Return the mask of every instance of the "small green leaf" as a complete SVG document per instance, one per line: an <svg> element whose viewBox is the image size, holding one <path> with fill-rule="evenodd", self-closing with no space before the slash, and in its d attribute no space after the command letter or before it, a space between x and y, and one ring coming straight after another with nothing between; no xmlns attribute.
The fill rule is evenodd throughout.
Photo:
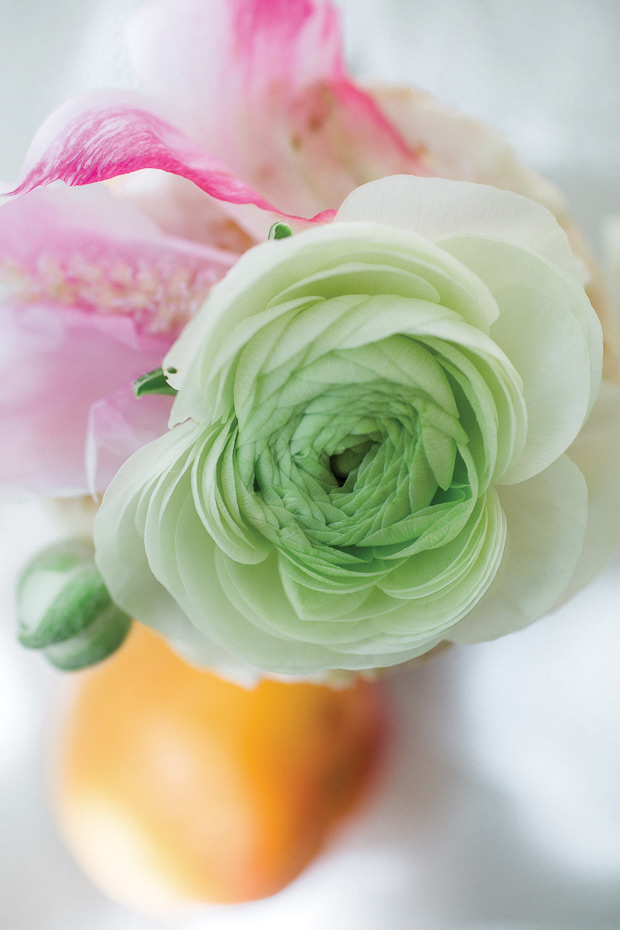
<svg viewBox="0 0 620 930"><path fill-rule="evenodd" d="M275 240L289 237L293 235L293 229L288 225L281 222L277 222L271 226L268 237L269 240Z"/></svg>
<svg viewBox="0 0 620 930"><path fill-rule="evenodd" d="M162 368L161 367L148 372L136 379L133 383L133 392L137 398L149 395L176 395L177 390L170 385ZM174 373L171 368L169 373Z"/></svg>

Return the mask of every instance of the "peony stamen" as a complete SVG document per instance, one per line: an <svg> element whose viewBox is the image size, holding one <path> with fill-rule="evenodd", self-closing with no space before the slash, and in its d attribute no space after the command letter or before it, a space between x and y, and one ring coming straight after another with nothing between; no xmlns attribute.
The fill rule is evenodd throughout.
<svg viewBox="0 0 620 930"><path fill-rule="evenodd" d="M8 291L16 293L21 303L55 302L90 313L130 316L136 322L141 332L156 335L176 335L199 308L218 276L216 270L162 259L150 262L139 256L131 265L125 257L97 255L93 257L77 252L65 258L49 253L38 255L32 267L8 258L0 262L0 279Z"/></svg>

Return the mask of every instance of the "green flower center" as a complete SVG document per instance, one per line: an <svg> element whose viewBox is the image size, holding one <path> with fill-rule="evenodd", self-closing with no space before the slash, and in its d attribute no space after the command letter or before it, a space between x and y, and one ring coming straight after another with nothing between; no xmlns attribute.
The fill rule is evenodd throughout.
<svg viewBox="0 0 620 930"><path fill-rule="evenodd" d="M225 427L215 427L201 457L202 512L213 530L212 487L218 487L216 540L235 561L256 562L275 549L280 555L280 570L296 582L319 591L345 593L387 584L386 577L432 553L439 575L447 563L478 535L481 546L487 529L483 516L485 494L496 457L497 414L484 360L472 360L472 353L432 337L416 339L399 333L378 342L349 349L330 349L318 356L311 350L293 366L255 365L256 349L251 340L238 359L236 371L237 400ZM316 306L315 315L330 313L329 300ZM298 314L288 324L288 331L306 323ZM238 389L247 385L252 405Z"/></svg>
<svg viewBox="0 0 620 930"><path fill-rule="evenodd" d="M476 311L454 287L440 283L445 296L409 270L396 272L397 282L407 296L376 292L390 280L383 265L371 277L368 266L346 265L327 272L325 278L310 277L274 296L262 311L232 329L209 373L204 438L194 462L194 500L197 512L218 547L218 575L230 598L253 616L262 566L274 585L281 586L300 621L316 620L316 636L325 635L323 621L401 615L412 598L421 625L450 624L467 610L494 574L504 543L505 525L491 479L507 465L522 432L520 387L507 360L477 324ZM274 614L266 607L257 608L265 625L291 631L289 611ZM371 293L341 293L344 286L372 285ZM462 312L436 301L444 296Z"/></svg>

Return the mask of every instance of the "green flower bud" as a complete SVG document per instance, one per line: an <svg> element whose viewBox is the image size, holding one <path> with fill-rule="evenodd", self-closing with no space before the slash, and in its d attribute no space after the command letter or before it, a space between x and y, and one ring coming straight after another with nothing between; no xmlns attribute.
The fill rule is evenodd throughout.
<svg viewBox="0 0 620 930"><path fill-rule="evenodd" d="M76 670L95 664L110 655L122 644L129 630L131 619L112 602L106 586L94 563L93 545L87 540L69 540L49 546L33 558L22 571L17 586L18 639L26 648L39 649L55 667L65 670Z"/></svg>

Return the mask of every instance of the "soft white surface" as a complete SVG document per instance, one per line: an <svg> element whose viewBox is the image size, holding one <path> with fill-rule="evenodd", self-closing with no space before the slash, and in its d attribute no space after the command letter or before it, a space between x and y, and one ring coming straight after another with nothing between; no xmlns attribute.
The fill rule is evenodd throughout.
<svg viewBox="0 0 620 930"><path fill-rule="evenodd" d="M606 574L562 611L526 631L488 645L458 648L395 678L391 685L397 722L390 755L367 807L305 875L275 899L241 908L206 910L168 925L172 930L289 930L596 930L620 926L620 560L618 556ZM412 0L345 0L349 58L359 75L414 81L505 130L525 157L564 185L578 217L593 236L604 214L620 210L620 128L617 89L620 84L620 7L612 0L514 3L467 0L430 4ZM3 508L0 535L0 607L4 619L0 634L0 926L12 930L148 930L159 925L114 907L93 890L65 853L54 832L45 799L45 760L60 677L14 642L13 576L27 555L53 534L36 506ZM42 117L71 91L122 78L123 63L117 50L120 20L136 0L22 0L0 0L0 114L3 130L0 146L0 177L13 180L30 135Z"/></svg>

